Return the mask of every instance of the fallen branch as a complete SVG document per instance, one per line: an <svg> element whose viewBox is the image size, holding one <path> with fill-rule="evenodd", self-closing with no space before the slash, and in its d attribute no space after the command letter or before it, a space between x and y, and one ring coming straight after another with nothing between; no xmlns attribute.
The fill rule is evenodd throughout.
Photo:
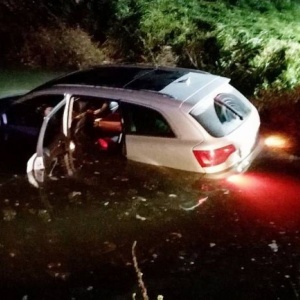
<svg viewBox="0 0 300 300"><path fill-rule="evenodd" d="M132 255L134 267L138 278L138 282L139 286L140 287L142 292L143 300L149 300L149 298L147 294L147 290L142 277L143 275L143 274L140 269L138 265L138 263L137 258L135 253L135 249L137 242L138 241L134 241L133 245L132 246Z"/></svg>

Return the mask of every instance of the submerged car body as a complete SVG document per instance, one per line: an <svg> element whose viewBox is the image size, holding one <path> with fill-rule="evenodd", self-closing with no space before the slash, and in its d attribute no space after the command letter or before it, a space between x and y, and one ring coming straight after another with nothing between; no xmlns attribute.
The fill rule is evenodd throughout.
<svg viewBox="0 0 300 300"><path fill-rule="evenodd" d="M19 133L31 138L36 150L27 163L27 172L44 169L49 161L58 154L69 150L84 151L94 147L100 151L113 151L121 153L131 160L183 170L202 173L214 173L226 170L243 162L252 153L257 141L260 122L257 110L242 94L229 84L230 79L195 70L175 68L105 65L86 70L75 72L51 81L16 99L12 105L1 113L1 130L5 137ZM106 114L98 116L95 112L104 106L108 108ZM88 131L86 123L90 124Z"/></svg>

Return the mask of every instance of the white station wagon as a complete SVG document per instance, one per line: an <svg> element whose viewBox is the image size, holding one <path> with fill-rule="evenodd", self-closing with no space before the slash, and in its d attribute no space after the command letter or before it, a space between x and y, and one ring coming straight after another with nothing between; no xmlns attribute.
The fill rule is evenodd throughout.
<svg viewBox="0 0 300 300"><path fill-rule="evenodd" d="M36 151L27 162L27 172L44 169L52 158L65 151L87 151L92 148L97 152L110 151L125 155L127 159L144 163L200 173L213 173L220 172L241 164L252 154L257 143L260 121L256 108L239 92L229 84L229 79L200 71L180 68L105 65L90 69L75 72L51 81L17 99L2 117L7 127L14 126L14 111L23 110L19 107L34 107L36 112L43 115L42 121L34 123L31 115L25 131L35 132L37 141Z"/></svg>

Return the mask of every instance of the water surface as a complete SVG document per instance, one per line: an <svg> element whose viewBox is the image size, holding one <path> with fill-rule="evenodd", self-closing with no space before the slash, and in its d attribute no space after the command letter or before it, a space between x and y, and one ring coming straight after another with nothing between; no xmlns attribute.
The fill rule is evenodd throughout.
<svg viewBox="0 0 300 300"><path fill-rule="evenodd" d="M47 81L63 74L65 72L55 71L48 71L24 69L22 70L9 70L0 70L0 97L6 95L16 93L22 93L28 91L37 86Z"/></svg>

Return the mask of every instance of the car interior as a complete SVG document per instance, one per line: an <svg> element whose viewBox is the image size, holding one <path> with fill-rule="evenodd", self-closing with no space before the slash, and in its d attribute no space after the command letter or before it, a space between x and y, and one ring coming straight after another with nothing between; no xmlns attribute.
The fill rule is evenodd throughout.
<svg viewBox="0 0 300 300"><path fill-rule="evenodd" d="M96 148L99 150L112 151L120 150L122 139L122 119L119 110L119 106L117 102L104 99L85 97L80 96L75 98L73 109L71 128L71 139L75 144L85 148L90 147Z"/></svg>

